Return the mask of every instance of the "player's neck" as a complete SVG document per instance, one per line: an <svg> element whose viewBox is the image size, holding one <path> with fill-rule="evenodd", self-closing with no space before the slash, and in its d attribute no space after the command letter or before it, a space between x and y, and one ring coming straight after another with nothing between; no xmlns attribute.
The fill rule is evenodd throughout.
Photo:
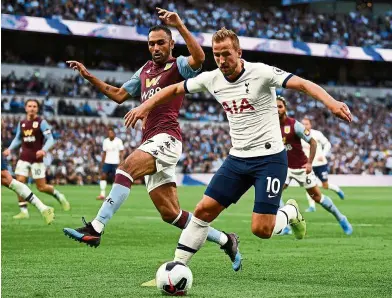
<svg viewBox="0 0 392 298"><path fill-rule="evenodd" d="M173 56L170 55L167 60L161 63L158 63L153 60L153 64L157 66L161 66L160 67L166 64L169 60L173 59Z"/></svg>
<svg viewBox="0 0 392 298"><path fill-rule="evenodd" d="M28 119L30 121L35 119L37 116L35 115L27 115L26 119L27 117L27 121Z"/></svg>
<svg viewBox="0 0 392 298"><path fill-rule="evenodd" d="M281 124L284 124L287 118L287 115L286 114L284 115L283 116L279 118Z"/></svg>

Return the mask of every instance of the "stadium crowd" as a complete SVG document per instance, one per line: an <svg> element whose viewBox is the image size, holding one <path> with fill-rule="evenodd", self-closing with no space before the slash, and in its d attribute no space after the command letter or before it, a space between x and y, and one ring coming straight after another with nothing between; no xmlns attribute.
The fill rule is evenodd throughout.
<svg viewBox="0 0 392 298"><path fill-rule="evenodd" d="M110 1L100 0L58 0L54 1L42 0L4 0L2 4L2 13L83 21L134 26L148 27L156 24L156 16L155 7L160 6L179 13L190 30L194 32L211 32L222 26L235 30L238 35L263 38L300 41L355 46L372 46L388 48L392 48L392 11L387 11L381 17L353 11L348 14L328 14L312 12L308 9L270 7L269 9L258 9L252 8L241 2L231 2L219 3L212 1L192 1L192 7L188 1L170 0L153 0L149 1L131 0L114 0Z"/></svg>
<svg viewBox="0 0 392 298"><path fill-rule="evenodd" d="M315 101L310 99L305 95L285 90L284 95L288 101L289 114L297 119L307 116L313 121L313 128L321 130L325 134L332 144L332 151L329 157L329 167L332 174L367 174L371 175L392 174L392 96L385 99L373 99L342 93L333 95L338 99L343 99L352 109L354 116L354 121L349 125L336 119ZM90 122L85 119L81 123L74 120L50 120L57 143L46 158L46 162L51 165L48 169L48 175L55 183L97 183L101 161L102 141L106 136L107 120L95 119ZM183 152L179 165L179 171L186 173L204 173L215 172L222 163L229 152L231 145L228 125L219 108L215 112L210 108L210 114L216 116L217 120L207 123L198 123L186 122L182 123L183 137ZM123 140L126 150L126 155L130 154L141 142L141 129L131 130L126 130L120 118L116 123L112 123L118 136ZM5 119L6 124L2 128L3 146L7 146L11 142L17 123L17 116L7 115ZM182 113L189 113L194 109L199 109L200 115L207 112L209 103L205 102L199 105L195 102L187 101L182 109ZM16 159L14 154L11 164L15 167Z"/></svg>

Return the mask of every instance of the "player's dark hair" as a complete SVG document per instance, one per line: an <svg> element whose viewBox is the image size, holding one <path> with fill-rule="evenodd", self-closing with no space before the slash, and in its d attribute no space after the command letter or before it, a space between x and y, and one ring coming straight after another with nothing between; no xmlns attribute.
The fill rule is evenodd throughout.
<svg viewBox="0 0 392 298"><path fill-rule="evenodd" d="M171 40L172 38L172 33L171 31L167 26L163 25L157 25L150 27L148 34L150 34L150 32L155 31L159 31L161 30L165 32L170 38Z"/></svg>
<svg viewBox="0 0 392 298"><path fill-rule="evenodd" d="M276 99L282 101L285 107L287 107L287 105L286 101L284 97L280 95L278 95Z"/></svg>
<svg viewBox="0 0 392 298"><path fill-rule="evenodd" d="M29 99L25 101L25 108L29 102L35 102L37 104L38 108L40 108L40 104L38 100L36 99Z"/></svg>
<svg viewBox="0 0 392 298"><path fill-rule="evenodd" d="M107 129L109 131L111 131L115 132L113 127L109 126Z"/></svg>

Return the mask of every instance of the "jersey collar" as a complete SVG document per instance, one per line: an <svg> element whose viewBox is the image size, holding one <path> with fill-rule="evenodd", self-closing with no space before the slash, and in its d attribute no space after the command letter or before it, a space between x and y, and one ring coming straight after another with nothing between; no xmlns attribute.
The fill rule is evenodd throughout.
<svg viewBox="0 0 392 298"><path fill-rule="evenodd" d="M245 70L245 60L241 59L241 60L243 63L243 67L241 71L236 78L232 79L227 78L229 77L224 76L224 77L229 83L233 83L235 82L244 74Z"/></svg>

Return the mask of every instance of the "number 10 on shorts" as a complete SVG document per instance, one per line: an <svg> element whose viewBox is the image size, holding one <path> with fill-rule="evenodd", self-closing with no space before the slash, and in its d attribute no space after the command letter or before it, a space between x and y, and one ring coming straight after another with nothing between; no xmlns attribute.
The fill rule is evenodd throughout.
<svg viewBox="0 0 392 298"><path fill-rule="evenodd" d="M267 181L267 187L266 191L267 193L271 193L271 192L276 195L279 193L280 189L280 182L278 178L266 177Z"/></svg>

